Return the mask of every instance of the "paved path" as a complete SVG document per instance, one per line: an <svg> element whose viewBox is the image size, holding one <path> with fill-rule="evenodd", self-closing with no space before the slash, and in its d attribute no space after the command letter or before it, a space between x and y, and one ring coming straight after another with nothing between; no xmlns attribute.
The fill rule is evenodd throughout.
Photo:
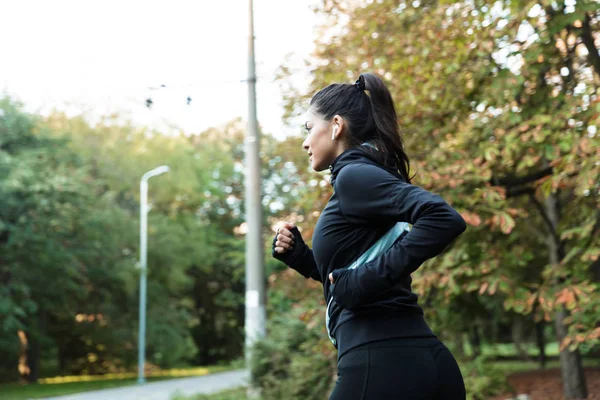
<svg viewBox="0 0 600 400"><path fill-rule="evenodd" d="M206 394L246 385L249 379L249 373L245 369L211 374L205 376L168 380L148 383L141 385L135 385L118 388L87 392L64 396L48 398L45 400L170 400L176 394L187 396L191 396L195 394Z"/></svg>

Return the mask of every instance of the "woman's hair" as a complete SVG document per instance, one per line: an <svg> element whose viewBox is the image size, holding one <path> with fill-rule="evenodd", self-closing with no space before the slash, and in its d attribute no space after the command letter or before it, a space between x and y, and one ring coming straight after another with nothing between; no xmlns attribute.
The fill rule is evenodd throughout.
<svg viewBox="0 0 600 400"><path fill-rule="evenodd" d="M396 168L406 181L410 182L409 172L410 166L409 159L405 152L398 125L396 112L391 95L383 81L376 75L364 72L354 84L332 84L319 91L311 100L310 105L328 121L336 115L343 117L349 126L348 145L352 147L368 142L375 146L379 151L381 161L384 165Z"/></svg>

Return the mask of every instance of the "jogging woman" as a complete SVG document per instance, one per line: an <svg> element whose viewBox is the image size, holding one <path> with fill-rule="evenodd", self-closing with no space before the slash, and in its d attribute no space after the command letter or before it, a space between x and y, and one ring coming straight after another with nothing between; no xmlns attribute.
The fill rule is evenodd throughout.
<svg viewBox="0 0 600 400"><path fill-rule="evenodd" d="M411 274L427 260L436 256L466 229L464 219L440 197L410 183L409 162L399 132L395 108L389 91L381 79L373 74L365 73L353 84L331 84L320 91L311 99L306 126L308 134L303 146L315 171L330 170L333 194L320 215L312 239L312 251L305 243L297 227L287 223L279 228L273 242L273 256L306 277L322 282L327 306L325 319L329 338L338 351L338 379L329 400L445 399L466 399L463 379L455 358L427 325L416 295L411 290Z"/></svg>

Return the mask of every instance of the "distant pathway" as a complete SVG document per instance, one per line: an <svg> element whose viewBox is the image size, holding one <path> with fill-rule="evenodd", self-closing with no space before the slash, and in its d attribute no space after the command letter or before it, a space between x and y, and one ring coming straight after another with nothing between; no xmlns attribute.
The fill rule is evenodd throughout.
<svg viewBox="0 0 600 400"><path fill-rule="evenodd" d="M250 377L248 371L244 370L231 371L211 374L203 376L168 380L124 387L87 392L57 397L46 398L46 400L170 400L176 394L187 396L191 396L195 394L207 394L221 391L246 385Z"/></svg>

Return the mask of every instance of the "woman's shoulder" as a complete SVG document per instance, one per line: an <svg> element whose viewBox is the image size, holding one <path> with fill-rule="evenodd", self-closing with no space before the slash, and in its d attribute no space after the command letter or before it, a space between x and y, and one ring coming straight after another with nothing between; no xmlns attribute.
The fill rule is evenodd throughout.
<svg viewBox="0 0 600 400"><path fill-rule="evenodd" d="M358 160L350 163L340 170L337 178L336 183L343 186L350 185L369 185L385 183L405 183L401 176L396 172L389 168L377 163L364 160Z"/></svg>

